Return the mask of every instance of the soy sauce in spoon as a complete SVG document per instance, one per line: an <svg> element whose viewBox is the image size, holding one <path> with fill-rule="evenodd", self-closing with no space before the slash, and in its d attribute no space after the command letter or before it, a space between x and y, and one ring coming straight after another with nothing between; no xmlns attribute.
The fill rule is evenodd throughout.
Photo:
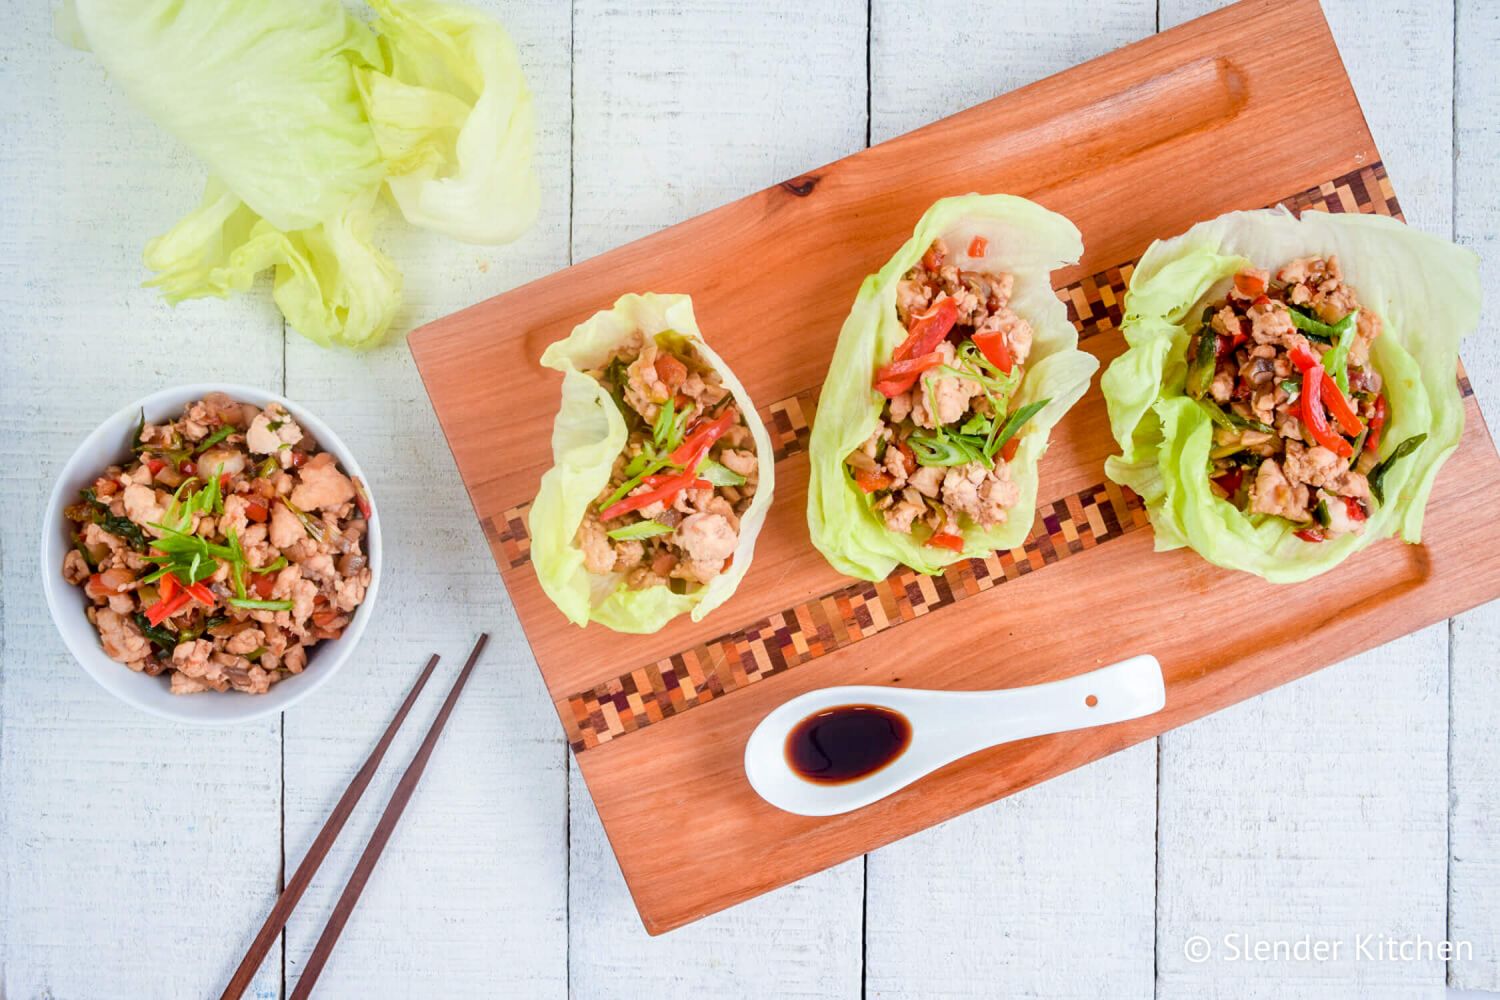
<svg viewBox="0 0 1500 1000"><path fill-rule="evenodd" d="M785 757L792 770L803 779L820 784L839 784L863 778L890 764L906 751L911 742L912 728L906 716L892 709L872 704L852 704L829 708L804 718L788 734L785 745Z"/></svg>

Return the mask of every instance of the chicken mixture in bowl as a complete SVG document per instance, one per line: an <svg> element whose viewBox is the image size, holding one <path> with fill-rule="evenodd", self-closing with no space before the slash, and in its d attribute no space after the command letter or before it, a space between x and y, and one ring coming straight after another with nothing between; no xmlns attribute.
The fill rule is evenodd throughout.
<svg viewBox="0 0 1500 1000"><path fill-rule="evenodd" d="M962 519L986 529L1005 522L1021 494L1009 471L1021 428L1051 400L1043 399L1012 410L1010 403L1020 385L1032 341L1032 326L1009 306L1015 279L1010 273L961 269L948 261L948 246L939 238L899 283L896 298L897 317L908 332L888 363L875 372L874 386L886 399L875 433L845 460L858 487L866 493L890 530L925 535L925 544L962 552ZM977 237L968 252L971 258L983 258L985 250Z"/></svg>
<svg viewBox="0 0 1500 1000"><path fill-rule="evenodd" d="M592 574L620 574L631 591L664 585L679 593L688 593L727 571L739 542L741 521L758 489L758 459L751 433L718 372L697 355L690 342L648 337L637 334L615 351L606 366L587 372L609 391L628 426L627 445L615 461L608 483L584 516L576 539Z"/></svg>
<svg viewBox="0 0 1500 1000"><path fill-rule="evenodd" d="M66 582L81 587L89 602L87 614L108 657L148 676L168 675L172 694L235 690L255 694L306 667L310 648L340 636L365 597L372 578L364 546L371 510L363 483L344 472L279 403L262 408L215 393L190 404L181 415L167 423L139 425L128 463L106 468L66 511L74 541L60 568Z"/></svg>
<svg viewBox="0 0 1500 1000"><path fill-rule="evenodd" d="M1205 407L1215 426L1209 474L1215 492L1244 512L1280 517L1304 526L1295 533L1303 542L1318 543L1336 535L1362 532L1374 503L1381 502L1384 472L1423 443L1422 433L1402 443L1381 463L1377 457L1388 410L1381 376L1371 363L1371 346L1382 331L1379 315L1361 307L1354 289L1344 282L1337 257L1293 259L1272 276L1268 270L1246 269L1236 274L1226 296L1204 307L1200 327L1188 343L1186 393Z"/></svg>

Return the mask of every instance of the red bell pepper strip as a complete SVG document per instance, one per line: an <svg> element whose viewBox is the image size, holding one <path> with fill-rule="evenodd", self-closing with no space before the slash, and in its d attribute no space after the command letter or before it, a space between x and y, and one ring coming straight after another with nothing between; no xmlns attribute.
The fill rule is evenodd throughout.
<svg viewBox="0 0 1500 1000"><path fill-rule="evenodd" d="M1002 459L1007 462L1013 461L1018 451L1020 444L1020 437L1016 434L1002 446L1001 453Z"/></svg>
<svg viewBox="0 0 1500 1000"><path fill-rule="evenodd" d="M161 578L159 589L159 597L161 601L168 601L181 589L181 585L175 576L169 572Z"/></svg>
<svg viewBox="0 0 1500 1000"><path fill-rule="evenodd" d="M1363 426L1354 410L1332 377L1324 369L1322 379L1323 401L1329 412L1339 424L1344 433L1350 436L1356 436L1363 430Z"/></svg>
<svg viewBox="0 0 1500 1000"><path fill-rule="evenodd" d="M942 265L944 261L944 255L938 253L935 247L929 247L921 259L921 263L924 268L929 271L937 271Z"/></svg>
<svg viewBox="0 0 1500 1000"><path fill-rule="evenodd" d="M693 469L688 469L681 473L670 477L644 492L627 496L603 511L600 515L601 521L607 521L658 502L668 503L681 491L688 488L706 488L713 485L706 480L699 479Z"/></svg>
<svg viewBox="0 0 1500 1000"><path fill-rule="evenodd" d="M1317 443L1342 457L1351 457L1353 453L1352 446L1345 440L1334 433L1327 422L1322 395L1327 385L1332 383L1334 395L1345 409L1349 406L1333 381L1308 350L1299 344L1289 352L1291 359L1304 374L1301 402L1301 416ZM1351 433L1358 434L1359 426L1356 418L1355 428Z"/></svg>
<svg viewBox="0 0 1500 1000"><path fill-rule="evenodd" d="M1351 521L1365 521L1368 517L1368 513L1365 509L1363 504L1355 497L1341 497L1344 503L1347 515Z"/></svg>
<svg viewBox="0 0 1500 1000"><path fill-rule="evenodd" d="M922 372L943 364L942 354L935 352L891 362L877 371L874 382L875 389L888 398L892 398L912 388Z"/></svg>
<svg viewBox="0 0 1500 1000"><path fill-rule="evenodd" d="M887 473L879 470L855 469L854 474L855 482L864 493L872 493L889 488L895 484L894 477Z"/></svg>
<svg viewBox="0 0 1500 1000"><path fill-rule="evenodd" d="M1302 418L1316 442L1342 458L1352 457L1353 451L1349 442L1335 434L1328 424L1321 397L1325 372L1316 365L1305 372L1301 404Z"/></svg>
<svg viewBox="0 0 1500 1000"><path fill-rule="evenodd" d="M1228 496L1233 497L1238 491L1243 481L1244 471L1243 467L1236 467L1223 475L1213 478L1212 482L1224 490Z"/></svg>
<svg viewBox="0 0 1500 1000"><path fill-rule="evenodd" d="M276 573L266 573L262 574L252 574L250 578L250 587L260 599L269 599L273 594L276 577Z"/></svg>
<svg viewBox="0 0 1500 1000"><path fill-rule="evenodd" d="M984 236L976 235L971 241L968 248L968 256L975 258L984 258L987 252L988 241Z"/></svg>
<svg viewBox="0 0 1500 1000"><path fill-rule="evenodd" d="M944 532L938 532L929 537L925 544L929 546L941 548L956 552L962 552L964 547L964 540L960 535Z"/></svg>
<svg viewBox="0 0 1500 1000"><path fill-rule="evenodd" d="M997 368L1008 375L1012 371L1014 362L1002 331L994 330L974 334L971 339L989 361Z"/></svg>
<svg viewBox="0 0 1500 1000"><path fill-rule="evenodd" d="M1324 535L1320 532L1310 529L1304 529L1294 532L1294 536L1305 542L1318 543L1325 541Z"/></svg>
<svg viewBox="0 0 1500 1000"><path fill-rule="evenodd" d="M185 590L179 592L169 600L161 600L146 610L145 614L149 623L154 627L184 608L192 599L192 595Z"/></svg>
<svg viewBox="0 0 1500 1000"><path fill-rule="evenodd" d="M1387 418L1387 405L1383 395L1377 395L1374 404L1374 413L1369 422L1369 431L1364 448L1372 454L1378 455L1381 434Z"/></svg>
<svg viewBox="0 0 1500 1000"><path fill-rule="evenodd" d="M691 472L713 444L733 426L737 416L736 410L731 406L726 408L718 417L706 423L700 423L692 429L679 447L670 454L668 459L672 464L683 467L687 471Z"/></svg>
<svg viewBox="0 0 1500 1000"><path fill-rule="evenodd" d="M216 603L217 599L202 581L184 586L184 591L201 604L212 608Z"/></svg>
<svg viewBox="0 0 1500 1000"><path fill-rule="evenodd" d="M156 477L166 465L166 461L156 458L146 458L146 465L152 477Z"/></svg>
<svg viewBox="0 0 1500 1000"><path fill-rule="evenodd" d="M1344 433L1355 437L1364 429L1356 413L1333 379L1310 352L1299 345L1289 353L1292 360L1304 374L1304 393L1306 393L1310 373L1315 367L1321 375L1315 380L1321 383L1321 395L1330 413L1335 417Z"/></svg>
<svg viewBox="0 0 1500 1000"><path fill-rule="evenodd" d="M915 315L910 319L908 336L893 352L891 361L900 361L907 358L930 353L943 341L956 323L958 316L956 300L949 295L935 303L927 312Z"/></svg>

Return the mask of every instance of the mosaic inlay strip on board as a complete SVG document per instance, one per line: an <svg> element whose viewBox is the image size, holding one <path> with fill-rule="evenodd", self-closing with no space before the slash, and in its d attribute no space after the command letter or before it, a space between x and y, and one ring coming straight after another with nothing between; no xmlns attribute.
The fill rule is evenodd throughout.
<svg viewBox="0 0 1500 1000"><path fill-rule="evenodd" d="M1373 214L1402 218L1400 207L1382 163L1378 162L1274 203L1284 205L1298 215L1308 211ZM1057 290L1058 297L1067 305L1069 319L1079 331L1080 340L1120 327L1123 316L1123 301L1136 261L1132 260L1089 276Z"/></svg>
<svg viewBox="0 0 1500 1000"><path fill-rule="evenodd" d="M861 581L644 666L565 699L559 707L571 747L578 753L867 638L987 591L999 585L1119 537L1148 523L1143 503L1132 493L1109 481L1039 508L1032 532L1020 548L956 563L940 576L931 577L903 568L879 583Z"/></svg>
<svg viewBox="0 0 1500 1000"><path fill-rule="evenodd" d="M1383 165L1378 162L1277 202L1300 214L1305 211L1353 212L1401 217L1400 209ZM1068 316L1083 339L1118 328L1123 318L1123 298L1136 262L1132 261L1105 269L1057 290L1058 297L1068 306ZM806 451L818 388L813 388L790 398L772 403L765 415L776 461ZM488 541L506 569L517 569L529 560L530 541L526 525L529 502L506 510L498 519L484 519L482 525Z"/></svg>

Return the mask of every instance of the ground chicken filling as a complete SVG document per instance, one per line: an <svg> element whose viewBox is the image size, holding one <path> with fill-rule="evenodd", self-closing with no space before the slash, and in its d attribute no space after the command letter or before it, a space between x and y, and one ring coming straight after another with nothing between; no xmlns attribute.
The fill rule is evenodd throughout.
<svg viewBox="0 0 1500 1000"><path fill-rule="evenodd" d="M1363 530L1375 503L1381 501L1381 482L1390 464L1414 450L1424 435L1402 443L1383 464L1377 458L1388 411L1381 376L1370 363L1371 347L1382 330L1379 315L1361 308L1354 289L1345 283L1337 257L1310 257L1293 260L1271 277L1269 270L1247 269L1237 273L1226 297L1204 308L1200 328L1188 342L1186 391L1206 408L1215 425L1209 474L1214 492L1247 513L1280 516L1301 526L1295 535L1309 544Z"/></svg>
<svg viewBox="0 0 1500 1000"><path fill-rule="evenodd" d="M615 462L608 483L588 509L576 537L589 572L600 575L619 574L632 591L664 585L679 593L689 593L729 569L739 540L740 522L755 494L758 482L758 460L752 436L719 374L676 337L649 337L638 333L601 368L588 372L610 391L628 427L627 445Z"/></svg>
<svg viewBox="0 0 1500 1000"><path fill-rule="evenodd" d="M61 570L68 583L81 586L91 603L87 611L108 657L150 676L168 673L173 694L234 690L261 695L274 683L305 668L309 650L321 640L338 638L365 597L372 575L362 548L371 509L362 483L342 473L335 462L277 403L262 409L216 393L190 405L176 421L139 426L128 465L109 467L66 513L77 529Z"/></svg>
<svg viewBox="0 0 1500 1000"><path fill-rule="evenodd" d="M939 238L897 285L896 312L908 335L876 374L873 386L886 398L876 430L846 461L855 482L891 531L923 536L926 544L961 552L965 526L988 528L1005 523L1020 494L1010 470L1021 428L1048 400L1013 409L1010 404L1021 382L1032 343L1032 328L1010 305L1014 282L1012 274L986 270L963 270L951 261L948 246ZM983 258L986 250L984 238L976 237L968 246L969 258Z"/></svg>

